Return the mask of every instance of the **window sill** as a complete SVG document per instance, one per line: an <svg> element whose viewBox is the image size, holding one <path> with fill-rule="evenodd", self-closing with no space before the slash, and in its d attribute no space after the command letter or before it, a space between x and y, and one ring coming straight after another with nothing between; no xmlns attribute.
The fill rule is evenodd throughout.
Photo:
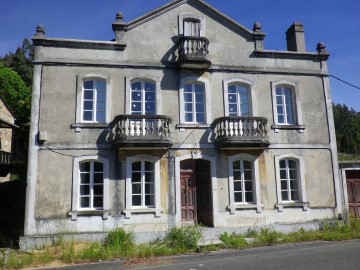
<svg viewBox="0 0 360 270"><path fill-rule="evenodd" d="M284 208L303 208L303 211L307 211L309 208L310 203L308 202L293 202L288 203L284 203L276 204L275 206L278 210L278 212L282 212Z"/></svg>
<svg viewBox="0 0 360 270"><path fill-rule="evenodd" d="M107 210L74 210L76 211L71 211L67 214L72 218L69 218L73 221L76 221L79 215L80 216L102 216L103 221L104 220L107 220L111 214L111 211Z"/></svg>
<svg viewBox="0 0 360 270"><path fill-rule="evenodd" d="M230 210L230 214L235 214L236 210L243 210L256 209L256 210L257 213L261 213L263 208L263 205L261 204L230 204L228 207L229 212Z"/></svg>
<svg viewBox="0 0 360 270"><path fill-rule="evenodd" d="M306 127L305 125L282 125L276 124L278 125L273 125L272 124L271 129L273 129L275 133L279 133L281 129L282 130L298 130L299 133L303 133Z"/></svg>
<svg viewBox="0 0 360 270"><path fill-rule="evenodd" d="M95 123L97 122L91 123L87 123L88 122L84 123L75 123L71 124L71 128L75 129L75 132L81 132L81 129L102 129L107 128L109 127L109 123Z"/></svg>
<svg viewBox="0 0 360 270"><path fill-rule="evenodd" d="M157 208L141 208L137 209L135 208L133 209L127 209L123 210L124 215L125 213L125 218L127 219L131 218L131 215L134 214L146 214L153 213L156 218L159 218L161 214L161 209Z"/></svg>
<svg viewBox="0 0 360 270"><path fill-rule="evenodd" d="M179 129L180 132L184 132L186 128L187 129L206 129L212 126L210 124L200 123L180 123L176 125L176 128Z"/></svg>

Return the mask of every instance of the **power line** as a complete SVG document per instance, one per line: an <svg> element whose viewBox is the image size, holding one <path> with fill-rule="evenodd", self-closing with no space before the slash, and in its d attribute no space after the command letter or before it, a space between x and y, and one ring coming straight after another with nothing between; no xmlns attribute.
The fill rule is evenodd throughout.
<svg viewBox="0 0 360 270"><path fill-rule="evenodd" d="M333 75L330 75L329 73L329 77L331 77L337 80L350 86L360 90L360 87L357 86L348 82Z"/></svg>

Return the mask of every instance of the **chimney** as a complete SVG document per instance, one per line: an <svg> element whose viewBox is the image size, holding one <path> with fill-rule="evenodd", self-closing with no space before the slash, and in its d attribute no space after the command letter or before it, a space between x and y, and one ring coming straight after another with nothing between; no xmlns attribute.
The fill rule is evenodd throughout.
<svg viewBox="0 0 360 270"><path fill-rule="evenodd" d="M116 15L116 21L112 24L112 28L115 34L115 41L118 43L124 43L125 39L125 30L127 25L128 24L123 21L123 16L121 12L118 12Z"/></svg>
<svg viewBox="0 0 360 270"><path fill-rule="evenodd" d="M304 33L304 28L302 24L303 23L295 22L289 28L286 33L287 46L287 50L289 51L302 52L306 52L305 40Z"/></svg>

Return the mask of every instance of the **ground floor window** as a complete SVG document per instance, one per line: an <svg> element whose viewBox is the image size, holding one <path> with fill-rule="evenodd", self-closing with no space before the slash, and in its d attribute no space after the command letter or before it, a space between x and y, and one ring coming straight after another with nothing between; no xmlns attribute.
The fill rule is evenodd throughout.
<svg viewBox="0 0 360 270"><path fill-rule="evenodd" d="M132 191L132 206L141 207L155 207L155 193L154 170L154 163L147 161L138 161L132 163L131 181Z"/></svg>

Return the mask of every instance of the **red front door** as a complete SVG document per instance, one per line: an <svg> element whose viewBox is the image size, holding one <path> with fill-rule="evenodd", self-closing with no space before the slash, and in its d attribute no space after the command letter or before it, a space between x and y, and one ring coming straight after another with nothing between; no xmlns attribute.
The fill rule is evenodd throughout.
<svg viewBox="0 0 360 270"><path fill-rule="evenodd" d="M360 218L360 170L354 170L352 171L346 171L348 199L349 210L350 214L357 218Z"/></svg>
<svg viewBox="0 0 360 270"><path fill-rule="evenodd" d="M181 211L182 221L194 222L197 220L196 215L197 211L196 198L196 186L195 167L195 163L190 160L186 160L181 163Z"/></svg>

